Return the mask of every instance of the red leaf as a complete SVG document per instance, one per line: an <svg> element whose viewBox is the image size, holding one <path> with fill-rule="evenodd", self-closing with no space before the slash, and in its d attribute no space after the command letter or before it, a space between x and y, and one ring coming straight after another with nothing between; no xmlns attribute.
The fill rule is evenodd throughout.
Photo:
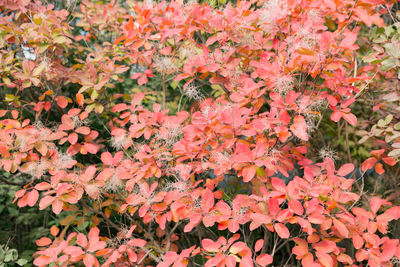
<svg viewBox="0 0 400 267"><path fill-rule="evenodd" d="M69 133L68 140L72 145L77 143L78 139L78 135L74 132L70 134Z"/></svg>
<svg viewBox="0 0 400 267"><path fill-rule="evenodd" d="M87 151L88 152L92 154L96 154L98 150L98 146L92 143L84 143L84 146L83 146Z"/></svg>
<svg viewBox="0 0 400 267"><path fill-rule="evenodd" d="M91 130L90 129L89 127L83 126L78 128L74 131L77 133L84 135L89 135Z"/></svg>
<svg viewBox="0 0 400 267"><path fill-rule="evenodd" d="M58 200L53 201L52 206L52 210L55 214L59 214L61 211L63 207L63 203L64 205L63 201L56 199Z"/></svg>
<svg viewBox="0 0 400 267"><path fill-rule="evenodd" d="M382 205L390 205L391 203L385 200L381 199L378 197L373 197L370 201L371 210L375 215L379 209Z"/></svg>
<svg viewBox="0 0 400 267"><path fill-rule="evenodd" d="M57 96L56 100L59 107L60 106L62 108L63 108L67 107L68 103L68 101L66 97L62 96Z"/></svg>
<svg viewBox="0 0 400 267"><path fill-rule="evenodd" d="M394 166L396 164L396 160L394 158L390 157L383 157L382 159L386 164L390 166Z"/></svg>
<svg viewBox="0 0 400 267"><path fill-rule="evenodd" d="M51 196L47 196L43 197L40 201L39 205L39 209L42 210L48 207L53 202L55 198Z"/></svg>
<svg viewBox="0 0 400 267"><path fill-rule="evenodd" d="M333 223L336 228L340 234L344 237L348 238L349 234L349 232L346 226L341 221L336 219L337 218L333 218Z"/></svg>
<svg viewBox="0 0 400 267"><path fill-rule="evenodd" d="M202 242L202 246L206 251L211 252L218 252L221 245L219 243L212 241L214 240L208 239L203 239Z"/></svg>
<svg viewBox="0 0 400 267"><path fill-rule="evenodd" d="M336 243L332 241L328 240L324 240L315 244L313 244L314 249L320 252L327 253L333 252L336 248Z"/></svg>
<svg viewBox="0 0 400 267"><path fill-rule="evenodd" d="M39 246L47 246L51 244L52 242L53 241L49 238L47 237L43 237L37 240L36 241L36 245Z"/></svg>
<svg viewBox="0 0 400 267"><path fill-rule="evenodd" d="M256 263L263 267L268 265L272 263L273 261L273 257L271 255L267 254L263 254L259 255L256 259Z"/></svg>
<svg viewBox="0 0 400 267"><path fill-rule="evenodd" d="M278 213L280 208L279 207L279 203L277 199L275 198L271 198L269 199L268 200L268 208L271 215L274 216Z"/></svg>
<svg viewBox="0 0 400 267"><path fill-rule="evenodd" d="M355 235L354 234L352 238L353 244L355 249L359 249L363 246L364 242L363 238L360 236L356 234Z"/></svg>
<svg viewBox="0 0 400 267"><path fill-rule="evenodd" d="M294 135L304 141L308 141L309 137L307 133L307 126L304 117L300 115L296 115L294 118L293 123L290 127L290 129Z"/></svg>
<svg viewBox="0 0 400 267"><path fill-rule="evenodd" d="M158 52L163 55L167 55L171 53L172 48L170 46L166 46L168 47L165 47Z"/></svg>
<svg viewBox="0 0 400 267"><path fill-rule="evenodd" d="M298 215L302 215L304 211L304 209L302 205L299 200L293 199L288 202L289 209L294 213Z"/></svg>
<svg viewBox="0 0 400 267"><path fill-rule="evenodd" d="M33 207L36 203L39 197L39 194L37 190L34 189L26 195L28 195L27 202L27 204L31 207Z"/></svg>
<svg viewBox="0 0 400 267"><path fill-rule="evenodd" d="M208 212L214 205L214 196L211 190L207 189L204 194L202 200L201 205L203 213L204 212Z"/></svg>
<svg viewBox="0 0 400 267"><path fill-rule="evenodd" d="M82 249L82 248L75 246L67 246L64 250L65 253L72 256L79 256L85 253L84 252Z"/></svg>
<svg viewBox="0 0 400 267"><path fill-rule="evenodd" d="M39 257L34 260L33 264L37 266L46 266L53 262L54 262L53 259L48 256L43 255Z"/></svg>
<svg viewBox="0 0 400 267"><path fill-rule="evenodd" d="M278 191L284 193L286 193L286 186L284 182L281 179L274 177L271 178L271 183L274 188Z"/></svg>
<svg viewBox="0 0 400 267"><path fill-rule="evenodd" d="M334 111L331 115L330 119L335 122L338 122L341 118L343 114L342 112L338 111Z"/></svg>
<svg viewBox="0 0 400 267"><path fill-rule="evenodd" d="M332 258L329 254L321 252L317 252L315 253L318 259L323 266L328 267L333 267L333 262Z"/></svg>
<svg viewBox="0 0 400 267"><path fill-rule="evenodd" d="M253 262L251 258L252 257L250 257L246 255L247 256L242 257L241 261L240 262L239 267L249 267L254 266ZM230 266L234 267L236 265L231 266L233 265ZM229 267L228 265L227 267Z"/></svg>
<svg viewBox="0 0 400 267"><path fill-rule="evenodd" d="M113 158L110 152L105 152L101 154L101 160L104 164L112 166L113 164Z"/></svg>
<svg viewBox="0 0 400 267"><path fill-rule="evenodd" d="M131 239L128 243L128 245L139 247L144 247L146 244L148 242L142 239L136 238L133 239Z"/></svg>
<svg viewBox="0 0 400 267"><path fill-rule="evenodd" d="M244 182L248 182L253 179L256 173L257 166L255 165L250 165L243 168L242 172L243 180Z"/></svg>
<svg viewBox="0 0 400 267"><path fill-rule="evenodd" d="M375 164L377 160L376 158L370 157L361 164L361 168L364 173L367 169L371 169Z"/></svg>
<svg viewBox="0 0 400 267"><path fill-rule="evenodd" d="M340 176L345 176L350 173L353 172L354 168L354 164L350 163L346 164L345 164L337 171L337 175Z"/></svg>
<svg viewBox="0 0 400 267"><path fill-rule="evenodd" d="M280 223L276 223L274 226L275 230L279 236L279 237L284 238L284 239L289 238L290 234L288 229L284 224Z"/></svg>
<svg viewBox="0 0 400 267"><path fill-rule="evenodd" d="M95 262L97 262L97 260L93 255L89 254L85 254L84 259L83 257L83 262L86 267L93 267L91 266L95 265Z"/></svg>
<svg viewBox="0 0 400 267"><path fill-rule="evenodd" d="M342 113L343 118L351 125L354 126L357 124L357 118L354 114L350 113Z"/></svg>
<svg viewBox="0 0 400 267"><path fill-rule="evenodd" d="M353 49L353 46L357 38L358 34L355 32L348 32L344 34L345 36L345 37L341 42L339 46L348 49Z"/></svg>
<svg viewBox="0 0 400 267"><path fill-rule="evenodd" d="M337 260L340 262L348 264L352 264L353 262L352 258L348 255L344 254L340 254L337 256Z"/></svg>
<svg viewBox="0 0 400 267"><path fill-rule="evenodd" d="M148 81L147 77L144 73L138 80L138 84L141 85L146 84Z"/></svg>
<svg viewBox="0 0 400 267"><path fill-rule="evenodd" d="M88 242L86 236L84 234L80 233L77 236L77 244L85 248L86 248Z"/></svg>

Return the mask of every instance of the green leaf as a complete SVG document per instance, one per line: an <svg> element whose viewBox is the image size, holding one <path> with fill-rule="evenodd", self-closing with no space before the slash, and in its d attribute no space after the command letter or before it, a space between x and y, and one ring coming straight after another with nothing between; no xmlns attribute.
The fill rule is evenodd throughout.
<svg viewBox="0 0 400 267"><path fill-rule="evenodd" d="M16 263L21 266L24 266L28 261L29 260L23 259L19 259Z"/></svg>
<svg viewBox="0 0 400 267"><path fill-rule="evenodd" d="M4 262L8 262L17 260L18 256L18 253L16 249L11 249L7 251L5 256L4 258Z"/></svg>
<svg viewBox="0 0 400 267"><path fill-rule="evenodd" d="M48 64L44 61L42 62L33 70L32 75L33 76L37 76L41 74L45 69L47 65Z"/></svg>
<svg viewBox="0 0 400 267"><path fill-rule="evenodd" d="M397 149L393 150L390 152L388 154L389 157L396 157L400 156L400 149Z"/></svg>
<svg viewBox="0 0 400 267"><path fill-rule="evenodd" d="M170 86L174 89L176 89L178 85L178 82L173 80L170 84Z"/></svg>
<svg viewBox="0 0 400 267"><path fill-rule="evenodd" d="M395 44L391 43L387 43L383 45L385 48L388 54L392 57L396 58L400 58L400 49L397 48Z"/></svg>
<svg viewBox="0 0 400 267"><path fill-rule="evenodd" d="M381 65L382 64L379 69L383 71L387 71L393 68L398 65L398 60L393 58L389 58L382 61Z"/></svg>
<svg viewBox="0 0 400 267"><path fill-rule="evenodd" d="M385 120L385 124L387 125L392 121L393 117L393 116L394 115L390 114L386 116Z"/></svg>
<svg viewBox="0 0 400 267"><path fill-rule="evenodd" d="M382 119L380 119L377 124L380 128L384 127L386 125L384 120Z"/></svg>
<svg viewBox="0 0 400 267"><path fill-rule="evenodd" d="M53 41L56 43L60 44L69 43L70 41L67 37L63 36L59 35L61 36L58 36L54 37Z"/></svg>

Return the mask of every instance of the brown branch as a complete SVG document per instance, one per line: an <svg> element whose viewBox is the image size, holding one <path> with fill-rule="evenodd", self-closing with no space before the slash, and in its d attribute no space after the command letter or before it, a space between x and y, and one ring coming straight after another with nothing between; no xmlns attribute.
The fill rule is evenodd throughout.
<svg viewBox="0 0 400 267"><path fill-rule="evenodd" d="M101 211L94 209L87 204L84 200L81 200L80 202L84 208L88 209L89 210L98 215L102 216L103 218L106 222L108 224L121 232L122 228L113 222Z"/></svg>

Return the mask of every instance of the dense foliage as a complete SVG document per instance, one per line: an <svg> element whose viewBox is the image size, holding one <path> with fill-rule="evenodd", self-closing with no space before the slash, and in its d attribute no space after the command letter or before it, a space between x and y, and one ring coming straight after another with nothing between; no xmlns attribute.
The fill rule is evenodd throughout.
<svg viewBox="0 0 400 267"><path fill-rule="evenodd" d="M0 0L0 168L0 214L7 219L2 222L0 264L47 266L247 266L392 266L400 262L399 226L400 94L400 25L397 1L375 0L273 0L186 2L180 0L167 2L101 1ZM13 229L17 230L15 236L6 236Z"/></svg>

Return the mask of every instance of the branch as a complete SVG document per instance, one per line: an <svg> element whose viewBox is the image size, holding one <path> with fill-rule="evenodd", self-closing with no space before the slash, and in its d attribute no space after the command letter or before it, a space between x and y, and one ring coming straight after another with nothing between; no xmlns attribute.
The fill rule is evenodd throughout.
<svg viewBox="0 0 400 267"><path fill-rule="evenodd" d="M120 231L122 230L121 227L116 224L109 219L102 211L96 210L89 206L85 201L81 200L80 203L81 203L83 207L88 209L94 213L99 215L102 216L105 221L110 225L116 229Z"/></svg>
<svg viewBox="0 0 400 267"><path fill-rule="evenodd" d="M162 261L161 260L153 254L150 252L154 251L151 249L149 250L144 247L139 248L141 249L146 252L146 253L137 264L136 266L140 265L141 262L148 256L149 256L158 263Z"/></svg>

